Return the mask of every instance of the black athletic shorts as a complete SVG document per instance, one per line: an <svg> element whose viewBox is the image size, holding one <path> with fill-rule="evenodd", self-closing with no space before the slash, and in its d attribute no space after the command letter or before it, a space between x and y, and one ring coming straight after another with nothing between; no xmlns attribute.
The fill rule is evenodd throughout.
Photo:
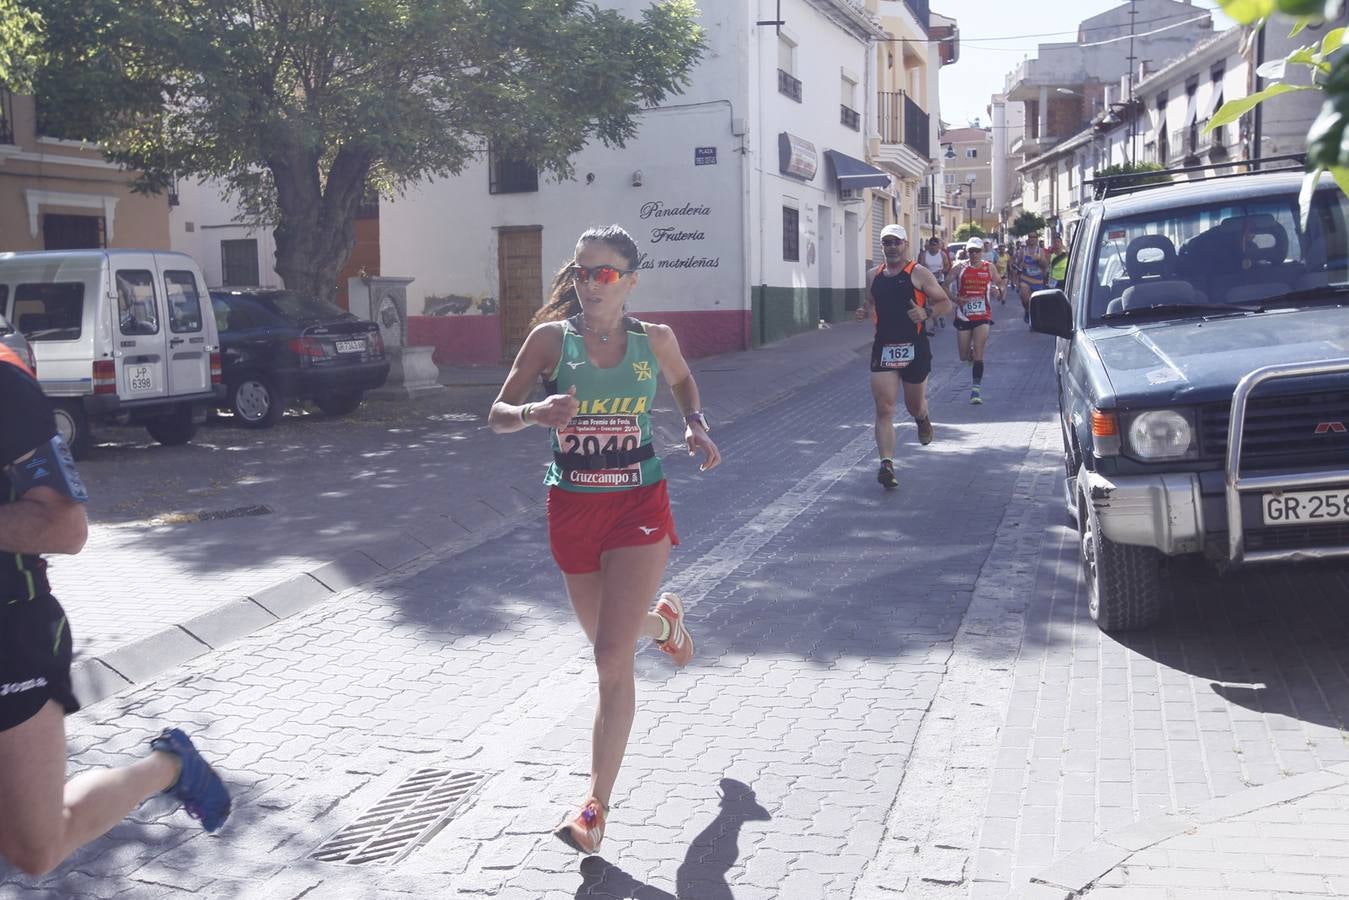
<svg viewBox="0 0 1349 900"><path fill-rule="evenodd" d="M49 699L59 702L68 714L79 710L79 704L73 694L71 682L72 639L65 613L58 601L51 595L42 595L33 599L0 605L0 732L21 724L36 715Z"/></svg>
<svg viewBox="0 0 1349 900"><path fill-rule="evenodd" d="M877 339L873 341L870 363L872 372L895 372L903 382L911 384L922 383L930 374L932 359L930 344L926 337L914 342L914 359L902 368L898 369L881 364L882 349L887 344L896 342L884 341Z"/></svg>
<svg viewBox="0 0 1349 900"><path fill-rule="evenodd" d="M957 330L964 331L973 331L977 326L984 325L990 326L994 323L992 319L976 321L957 319L954 322L954 326Z"/></svg>

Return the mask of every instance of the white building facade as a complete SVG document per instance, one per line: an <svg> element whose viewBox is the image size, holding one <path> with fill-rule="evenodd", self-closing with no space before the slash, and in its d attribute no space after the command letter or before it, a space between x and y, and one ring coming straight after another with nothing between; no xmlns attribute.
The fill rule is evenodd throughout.
<svg viewBox="0 0 1349 900"><path fill-rule="evenodd" d="M576 179L557 183L482 158L455 178L430 183L380 208L381 267L384 274L410 276L409 311L432 314L414 325L413 341L436 344L441 363L494 363L512 357L556 270L572 259L577 236L588 226L618 222L632 233L642 253L638 286L629 299L632 315L676 326L686 353L695 356L754 347L837 317L860 296L867 260L864 248L869 187L889 185L889 176L866 164L866 127L875 115L868 48L883 35L861 2L846 0L783 0L780 25L755 23L777 19L777 0L756 0L748 4L702 4L708 48L684 93L640 115L638 136L622 149L588 146L574 160ZM636 16L645 4L634 0L608 4Z"/></svg>

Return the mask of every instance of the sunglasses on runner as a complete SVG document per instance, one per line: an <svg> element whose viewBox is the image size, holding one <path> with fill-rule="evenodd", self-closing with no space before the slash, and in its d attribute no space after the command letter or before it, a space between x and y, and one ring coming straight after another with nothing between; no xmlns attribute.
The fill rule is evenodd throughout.
<svg viewBox="0 0 1349 900"><path fill-rule="evenodd" d="M882 238L881 243L884 246L892 246L901 244L906 242L903 239L891 237Z"/></svg>
<svg viewBox="0 0 1349 900"><path fill-rule="evenodd" d="M633 270L622 270L609 265L602 265L590 267L574 264L568 268L568 273L577 284L592 280L599 285L611 285L617 283L624 275L631 274Z"/></svg>

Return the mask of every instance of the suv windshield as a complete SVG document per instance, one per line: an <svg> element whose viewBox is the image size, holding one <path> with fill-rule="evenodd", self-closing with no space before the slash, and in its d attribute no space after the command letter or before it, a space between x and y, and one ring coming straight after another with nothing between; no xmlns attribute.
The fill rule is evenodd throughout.
<svg viewBox="0 0 1349 900"><path fill-rule="evenodd" d="M1334 295L1349 282L1348 202L1340 191L1321 189L1314 197L1308 229L1300 229L1298 196L1293 193L1167 209L1108 220L1101 225L1089 287L1089 324L1098 324L1140 314L1189 316L1257 309L1294 293L1298 302L1314 304Z"/></svg>
<svg viewBox="0 0 1349 900"><path fill-rule="evenodd" d="M325 319L341 318L348 315L344 310L334 304L290 291L282 291L258 298L289 322L299 323Z"/></svg>

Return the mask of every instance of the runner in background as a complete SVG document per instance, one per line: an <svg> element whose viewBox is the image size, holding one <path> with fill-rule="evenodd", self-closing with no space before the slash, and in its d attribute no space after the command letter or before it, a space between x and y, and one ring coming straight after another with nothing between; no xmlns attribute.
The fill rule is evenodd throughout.
<svg viewBox="0 0 1349 900"><path fill-rule="evenodd" d="M971 238L967 245L969 260L953 268L950 283L956 308L955 326L960 359L972 363L973 375L970 403L976 405L983 404L981 385L984 372L984 355L990 329L993 323L990 302L994 296L1001 299L1006 287L993 264L983 259L984 245L980 238Z"/></svg>
<svg viewBox="0 0 1349 900"><path fill-rule="evenodd" d="M925 250L918 256L917 263L930 271L936 279L939 284L945 288L949 275L954 263L949 252L943 246L938 236L934 235L929 238ZM938 329L945 327L945 316L937 316L936 321Z"/></svg>

